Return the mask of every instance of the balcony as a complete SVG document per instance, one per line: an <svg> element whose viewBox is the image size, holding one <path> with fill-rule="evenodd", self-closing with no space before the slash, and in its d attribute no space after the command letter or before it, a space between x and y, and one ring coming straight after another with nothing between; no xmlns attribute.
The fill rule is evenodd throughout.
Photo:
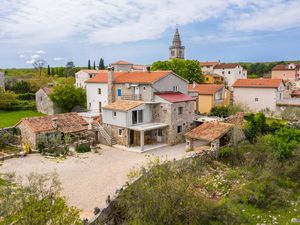
<svg viewBox="0 0 300 225"><path fill-rule="evenodd" d="M123 95L121 96L121 100L125 100L136 101L141 101L142 99L142 98L141 94L135 94L131 95Z"/></svg>

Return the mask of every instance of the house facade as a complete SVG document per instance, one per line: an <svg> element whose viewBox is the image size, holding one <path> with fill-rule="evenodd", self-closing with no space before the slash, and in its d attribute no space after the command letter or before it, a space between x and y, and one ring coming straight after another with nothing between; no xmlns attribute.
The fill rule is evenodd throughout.
<svg viewBox="0 0 300 225"><path fill-rule="evenodd" d="M298 64L291 63L289 64L279 64L272 68L272 79L281 79L285 81L286 82L291 82L295 85L292 86L299 87L300 87L300 65Z"/></svg>
<svg viewBox="0 0 300 225"><path fill-rule="evenodd" d="M247 72L241 65L233 63L223 63L216 65L214 68L214 74L216 74L222 76L224 80L225 86L229 88L229 90L232 90L232 87L236 80L241 79L246 79L247 77Z"/></svg>
<svg viewBox="0 0 300 225"><path fill-rule="evenodd" d="M35 95L37 111L47 115L52 115L57 114L62 112L62 111L49 97L53 90L53 88L50 84L49 86L43 87L38 90Z"/></svg>
<svg viewBox="0 0 300 225"><path fill-rule="evenodd" d="M199 64L201 68L202 74L205 75L210 75L214 73L214 67L220 64L220 62L199 62Z"/></svg>
<svg viewBox="0 0 300 225"><path fill-rule="evenodd" d="M233 97L234 103L239 104L246 105L251 111L256 112L262 111L267 109L274 112L277 110L277 103L283 100L284 96L285 87L282 79L238 79L233 85Z"/></svg>
<svg viewBox="0 0 300 225"><path fill-rule="evenodd" d="M230 104L230 94L231 94L229 90L227 90L223 84L192 84L188 86L189 90L189 95L193 97L197 98L196 107L196 111L201 114L208 114L214 106L222 106L220 105L226 106Z"/></svg>
<svg viewBox="0 0 300 225"><path fill-rule="evenodd" d="M182 78L170 71L140 72L116 72L110 70L105 74L100 74L86 81L87 87L87 96L97 88L103 87L107 88L107 96L103 96L103 101L101 113L102 121L101 125L108 134L113 137L115 143L121 145L128 147L138 147L139 151L144 151L147 146L162 143L172 145L183 141L183 134L193 126L194 114L194 99L188 95L188 82ZM88 104L94 100L96 102L100 100L87 97Z"/></svg>
<svg viewBox="0 0 300 225"><path fill-rule="evenodd" d="M101 72L101 70L81 70L76 73L75 74L75 85L77 88L81 88L86 89L86 86L85 81L93 77L97 74ZM103 70L102 71L103 73Z"/></svg>

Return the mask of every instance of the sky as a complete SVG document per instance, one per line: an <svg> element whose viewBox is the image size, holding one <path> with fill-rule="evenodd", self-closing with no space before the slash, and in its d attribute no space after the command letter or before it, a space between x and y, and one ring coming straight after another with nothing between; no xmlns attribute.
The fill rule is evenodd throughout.
<svg viewBox="0 0 300 225"><path fill-rule="evenodd" d="M244 62L276 61L283 60L300 60L299 46L300 42L300 0L175 0L0 0L0 68L21 68L32 67L33 60L42 59L47 61L50 66L63 66L69 61L73 61L76 66L86 66L89 59L98 63L100 58L104 58L106 65L117 60L124 60L138 64L149 64L158 60L167 60L173 35L177 24L179 28L182 41L186 49L186 58L203 61Z"/></svg>

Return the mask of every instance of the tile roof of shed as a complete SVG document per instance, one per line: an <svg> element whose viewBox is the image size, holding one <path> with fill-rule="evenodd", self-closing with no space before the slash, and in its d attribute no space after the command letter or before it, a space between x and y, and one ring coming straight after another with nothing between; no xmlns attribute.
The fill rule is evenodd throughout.
<svg viewBox="0 0 300 225"><path fill-rule="evenodd" d="M49 87L51 86L48 86L40 88L46 93L46 95L50 96L49 95L53 92L53 86Z"/></svg>
<svg viewBox="0 0 300 225"><path fill-rule="evenodd" d="M240 79L236 80L234 84L233 85L234 88L278 88L281 84L284 81L281 79L263 79L257 78L259 79Z"/></svg>
<svg viewBox="0 0 300 225"><path fill-rule="evenodd" d="M165 100L169 102L174 103L190 101L194 101L195 99L190 96L180 92L158 92L154 94Z"/></svg>
<svg viewBox="0 0 300 225"><path fill-rule="evenodd" d="M145 103L146 102L140 101L134 101L124 100L121 100L114 102L107 105L102 108L105 109L120 111L127 111L137 107Z"/></svg>
<svg viewBox="0 0 300 225"><path fill-rule="evenodd" d="M53 126L53 119L56 119L57 129L59 131L63 133L73 133L82 131L86 131L88 128L88 123L77 113L67 113L63 114L60 114L44 116L27 118L21 120L17 125L17 126L22 123L23 123L28 127L35 133L44 132L51 132L57 130Z"/></svg>
<svg viewBox="0 0 300 225"><path fill-rule="evenodd" d="M171 71L154 71L150 72L114 72L114 82L117 83L135 83L150 84L172 73ZM86 81L86 83L107 83L108 81L108 73L100 73Z"/></svg>
<svg viewBox="0 0 300 225"><path fill-rule="evenodd" d="M212 95L214 94L221 89L225 87L224 86L223 84L195 84L195 88L193 84L189 84L188 89L189 92L197 92L201 95Z"/></svg>
<svg viewBox="0 0 300 225"><path fill-rule="evenodd" d="M193 129L185 134L185 136L189 138L201 140L210 141L210 142L218 139L225 135L234 125L232 124L215 121L211 121L213 122L207 122Z"/></svg>

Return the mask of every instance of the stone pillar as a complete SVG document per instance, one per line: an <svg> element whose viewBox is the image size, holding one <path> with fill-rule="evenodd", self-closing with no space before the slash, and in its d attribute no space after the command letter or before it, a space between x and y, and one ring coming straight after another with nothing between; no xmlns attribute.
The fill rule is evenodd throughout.
<svg viewBox="0 0 300 225"><path fill-rule="evenodd" d="M141 151L144 151L144 131L140 131L140 143Z"/></svg>
<svg viewBox="0 0 300 225"><path fill-rule="evenodd" d="M114 89L113 85L114 81L114 67L109 67L107 68L108 72L108 84L107 82L108 88L108 102L109 104L114 102Z"/></svg>

